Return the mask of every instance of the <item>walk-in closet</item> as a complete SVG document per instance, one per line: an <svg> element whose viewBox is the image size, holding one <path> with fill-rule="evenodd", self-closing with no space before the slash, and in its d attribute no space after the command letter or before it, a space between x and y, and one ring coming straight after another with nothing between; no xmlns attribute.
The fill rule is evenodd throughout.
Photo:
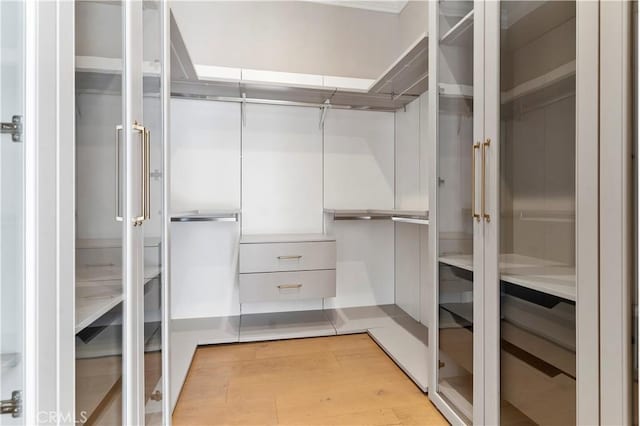
<svg viewBox="0 0 640 426"><path fill-rule="evenodd" d="M197 345L323 336L367 332L425 393L428 386L428 329L430 286L427 262L429 226L428 185L431 166L428 154L428 41L426 30L427 3L414 3L398 14L297 3L175 5L173 12L172 46L184 73L172 76L171 123L171 280L177 283L171 290L172 339L177 343L172 351L172 402L176 401ZM311 25L327 25L334 16L347 28L355 26L366 35L392 39L380 45L361 40L338 25L335 30L346 32L326 36L348 40L343 47L324 52L331 40L316 40L308 46L315 67L302 62L295 71L326 72L321 74L275 72L271 70L200 65L205 53L189 46L195 41L192 29L184 25L192 15L209 16L225 12L216 18L215 31L233 31L239 22L269 15L273 25L291 25L280 19L286 14L314 13ZM250 54L261 43L257 32L248 32L242 41L226 47L255 67L268 59L273 67L282 67L277 58L252 58ZM274 29L271 50L291 54ZM352 75L347 67L359 69ZM393 44L396 34L403 37Z"/></svg>
<svg viewBox="0 0 640 426"><path fill-rule="evenodd" d="M0 255L0 424L170 425L175 411L175 424L243 418L250 424L422 424L428 419L455 424L502 425L638 424L637 205L637 1L548 1L396 0L384 1L132 1L54 0L45 2L0 1ZM245 380L260 407L237 385ZM245 418L217 411L246 409Z"/></svg>

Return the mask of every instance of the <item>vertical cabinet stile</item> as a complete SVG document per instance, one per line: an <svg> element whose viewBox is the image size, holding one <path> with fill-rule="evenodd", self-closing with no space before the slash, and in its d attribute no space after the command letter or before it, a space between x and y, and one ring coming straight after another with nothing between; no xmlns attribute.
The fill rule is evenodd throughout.
<svg viewBox="0 0 640 426"><path fill-rule="evenodd" d="M429 15L430 51L430 105L433 125L431 131L436 174L433 178L431 206L431 247L434 254L434 309L430 347L432 351L432 377L429 396L452 423L483 423L482 360L482 309L478 309L481 303L482 273L482 252L477 252L482 242L481 198L479 190L482 186L482 144L475 138L479 131L475 108L477 100L476 73L478 65L475 61L479 30L476 26L478 2L446 0L432 3Z"/></svg>

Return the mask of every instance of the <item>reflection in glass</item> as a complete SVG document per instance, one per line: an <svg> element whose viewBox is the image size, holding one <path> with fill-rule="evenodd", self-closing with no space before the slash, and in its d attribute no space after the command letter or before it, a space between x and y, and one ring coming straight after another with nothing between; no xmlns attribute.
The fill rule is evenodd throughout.
<svg viewBox="0 0 640 426"><path fill-rule="evenodd" d="M161 274L162 221L163 185L164 178L162 174L163 152L161 80L161 67L160 54L162 45L160 1L151 1L143 3L143 68L144 72L143 83L143 124L150 132L150 147L149 162L150 218L143 223L144 239L144 339L145 421L146 425L162 425L163 404L162 383L162 296L163 278Z"/></svg>
<svg viewBox="0 0 640 426"><path fill-rule="evenodd" d="M122 98L122 6L120 2L76 2L76 54L78 58L76 72L76 326L76 419L79 424L122 425L122 305L123 299L122 276L122 222L116 220L116 198L124 195L116 185L117 154L122 165L123 153L116 150L116 127L123 123ZM90 61L95 57L104 59L98 63Z"/></svg>
<svg viewBox="0 0 640 426"><path fill-rule="evenodd" d="M439 296L439 351L438 392L460 416L468 421L472 419L473 389L473 235L474 220L471 215L473 123L472 107L473 79L473 1L439 1L439 14L438 90L439 96L438 121L438 196Z"/></svg>
<svg viewBox="0 0 640 426"><path fill-rule="evenodd" d="M575 116L576 4L571 1L501 1L500 110L500 200L501 358L501 424L576 424L576 361L575 296L576 292L575 263L576 244L575 227Z"/></svg>

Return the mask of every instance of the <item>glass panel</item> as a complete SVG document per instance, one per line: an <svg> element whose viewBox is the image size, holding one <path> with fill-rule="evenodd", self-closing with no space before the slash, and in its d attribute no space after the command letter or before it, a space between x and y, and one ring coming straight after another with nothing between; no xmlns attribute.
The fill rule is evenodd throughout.
<svg viewBox="0 0 640 426"><path fill-rule="evenodd" d="M24 287L24 142L20 134L9 127L0 134L0 399L11 399L13 391L24 391L23 337L24 331L23 313ZM14 117L19 121L24 115L24 3L17 1L1 1L0 6L0 121L11 128ZM23 417L14 417L11 413L0 416L0 425L14 425L23 424Z"/></svg>
<svg viewBox="0 0 640 426"><path fill-rule="evenodd" d="M76 3L76 241L76 420L81 424L122 425L122 332L123 270L122 266L123 222L116 220L117 199L123 199L124 168L117 166L123 164L124 153L122 132L116 133L116 127L123 123L122 97L122 6L120 2L105 2L81 1ZM117 180L119 173L122 185L118 189ZM118 135L120 143L115 143Z"/></svg>
<svg viewBox="0 0 640 426"><path fill-rule="evenodd" d="M460 416L470 422L472 417L473 385L473 237L474 220L471 215L472 182L473 116L472 106L473 82L473 1L440 1L439 6L439 36L438 81L439 99L438 122L438 195L439 297L439 350L438 393L457 411Z"/></svg>
<svg viewBox="0 0 640 426"><path fill-rule="evenodd" d="M147 425L162 425L162 374L162 305L161 290L163 282L160 272L161 268L163 184L164 178L162 174L163 166L162 101L161 97L160 58L162 36L161 31L161 23L160 2L144 2L143 18L143 69L144 73L143 84L144 97L143 102L143 124L150 132L150 164L148 172L150 195L150 218L144 222L144 323L145 367L144 371L145 387L145 416Z"/></svg>
<svg viewBox="0 0 640 426"><path fill-rule="evenodd" d="M575 146L576 4L572 1L501 1L500 92L501 96L500 165L501 182L500 257L501 303L501 424L576 424L576 384L575 271L576 249L575 220Z"/></svg>

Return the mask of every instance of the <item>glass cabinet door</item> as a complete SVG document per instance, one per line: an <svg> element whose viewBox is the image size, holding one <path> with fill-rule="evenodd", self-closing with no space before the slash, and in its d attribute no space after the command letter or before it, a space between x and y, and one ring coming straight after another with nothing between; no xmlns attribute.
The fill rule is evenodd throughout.
<svg viewBox="0 0 640 426"><path fill-rule="evenodd" d="M163 102L161 89L164 6L162 2L76 1L76 17L76 359L76 417L80 424L163 424L162 341L163 278L161 274L163 214Z"/></svg>
<svg viewBox="0 0 640 426"><path fill-rule="evenodd" d="M576 29L576 1L500 1L499 160L499 216L500 344L500 424L557 424L568 425L576 423Z"/></svg>
<svg viewBox="0 0 640 426"><path fill-rule="evenodd" d="M162 374L163 342L162 338L163 326L163 288L166 283L162 274L163 222L163 189L165 180L163 174L163 95L161 73L164 67L161 62L162 42L162 3L159 1L143 2L143 87L142 120L148 131L145 174L147 185L148 218L144 222L142 227L143 235L144 279L143 283L144 319L144 409L146 425L163 425L163 385Z"/></svg>
<svg viewBox="0 0 640 426"><path fill-rule="evenodd" d="M473 91L474 65L474 1L437 1L437 87L437 188L437 318L437 350L436 393L464 422L471 423L473 419L474 389L474 305L477 281L480 276L474 266L478 261L474 247L479 227L477 208L479 201L474 199L474 167L479 154L478 145L474 143Z"/></svg>
<svg viewBox="0 0 640 426"><path fill-rule="evenodd" d="M79 1L75 3L76 23L76 293L75 308L76 356L76 421L81 424L123 425L123 304L124 298L123 237L124 163L124 137L121 126L124 122L123 101L123 20L123 3L116 1L103 2Z"/></svg>

